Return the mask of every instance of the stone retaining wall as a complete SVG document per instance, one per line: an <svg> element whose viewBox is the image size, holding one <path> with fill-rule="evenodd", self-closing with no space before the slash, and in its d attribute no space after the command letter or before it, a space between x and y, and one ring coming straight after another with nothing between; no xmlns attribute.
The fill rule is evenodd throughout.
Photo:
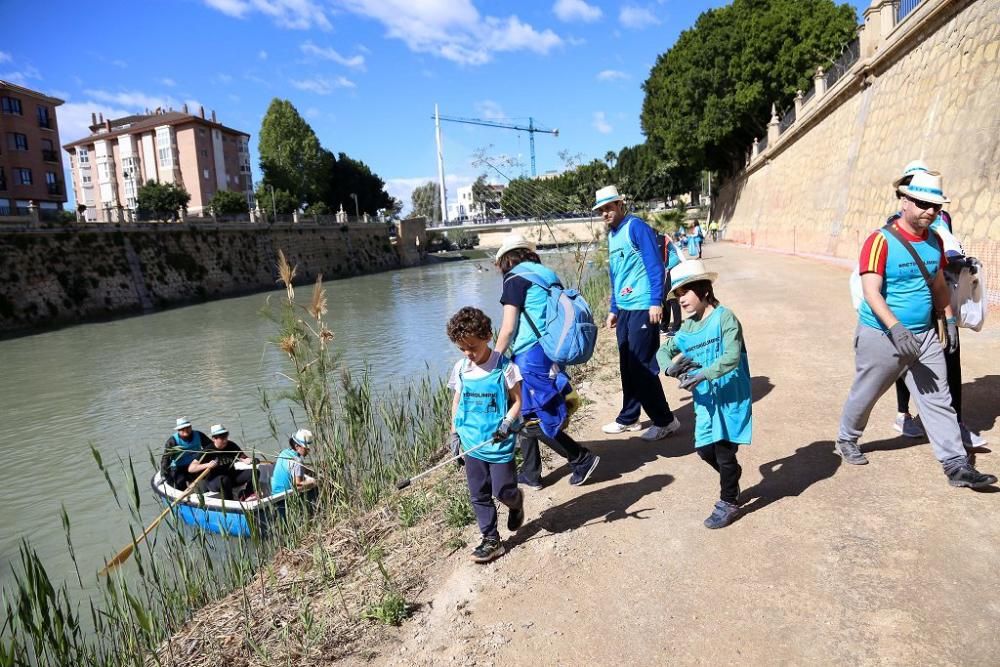
<svg viewBox="0 0 1000 667"><path fill-rule="evenodd" d="M313 282L320 273L326 278L341 278L400 267L400 259L384 224L315 226L298 225L246 228L207 227L188 225L131 225L118 228L71 227L64 231L0 231L0 336L43 326L78 322L276 288L276 251L283 250L292 264L298 264L297 282Z"/></svg>

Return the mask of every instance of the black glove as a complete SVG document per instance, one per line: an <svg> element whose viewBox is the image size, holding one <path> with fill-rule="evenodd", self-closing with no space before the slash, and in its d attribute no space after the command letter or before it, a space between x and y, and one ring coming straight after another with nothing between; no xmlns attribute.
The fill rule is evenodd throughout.
<svg viewBox="0 0 1000 667"><path fill-rule="evenodd" d="M681 379L679 386L682 389L693 392L694 388L703 381L707 379L703 373L696 373L698 374L688 375Z"/></svg>
<svg viewBox="0 0 1000 667"><path fill-rule="evenodd" d="M946 323L946 335L947 339L945 349L947 353L952 354L958 349L959 342L957 321L955 317L950 317Z"/></svg>
<svg viewBox="0 0 1000 667"><path fill-rule="evenodd" d="M499 442L506 439L511 433L517 433L520 429L520 424L516 424L514 420L509 418L504 418L498 428L493 435L494 442Z"/></svg>
<svg viewBox="0 0 1000 667"><path fill-rule="evenodd" d="M676 378L680 378L689 371L696 370L701 368L700 364L683 354L681 354L665 371L665 375Z"/></svg>
<svg viewBox="0 0 1000 667"><path fill-rule="evenodd" d="M902 323L898 322L890 328L890 339L898 353L899 356L904 362L909 363L920 357L920 344L912 333Z"/></svg>

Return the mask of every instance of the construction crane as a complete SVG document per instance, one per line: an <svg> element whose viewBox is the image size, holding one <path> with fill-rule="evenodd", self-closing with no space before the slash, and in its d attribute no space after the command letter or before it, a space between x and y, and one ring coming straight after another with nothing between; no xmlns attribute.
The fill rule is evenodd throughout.
<svg viewBox="0 0 1000 667"><path fill-rule="evenodd" d="M527 126L487 120L462 118L443 115L438 116L440 121L452 122L514 130L517 131L528 132L530 141L531 177L536 176L535 139L535 133L551 134L558 137L559 133L558 129L548 129L537 126L534 123L533 118L529 117Z"/></svg>

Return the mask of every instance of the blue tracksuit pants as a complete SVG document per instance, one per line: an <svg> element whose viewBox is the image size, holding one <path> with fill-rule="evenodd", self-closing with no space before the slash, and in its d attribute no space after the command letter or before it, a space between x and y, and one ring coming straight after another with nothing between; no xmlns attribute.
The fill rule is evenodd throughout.
<svg viewBox="0 0 1000 667"><path fill-rule="evenodd" d="M623 406L616 420L620 424L627 425L639 422L641 408L656 426L666 426L672 422L673 415L668 405L658 376L659 370L655 356L659 346L659 327L649 323L648 310L619 310L616 329L619 352L621 381L623 392Z"/></svg>

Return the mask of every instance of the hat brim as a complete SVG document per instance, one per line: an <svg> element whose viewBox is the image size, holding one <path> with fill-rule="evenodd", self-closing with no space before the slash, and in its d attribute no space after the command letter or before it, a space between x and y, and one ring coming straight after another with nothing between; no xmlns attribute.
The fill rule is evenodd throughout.
<svg viewBox="0 0 1000 667"><path fill-rule="evenodd" d="M893 181L893 188L899 189L904 180L910 179L918 173L926 173L935 176L939 176L940 172L936 170L926 170L918 169L905 174L901 176Z"/></svg>
<svg viewBox="0 0 1000 667"><path fill-rule="evenodd" d="M718 272L705 272L683 278L671 285L670 290L667 295L669 297L674 297L677 289L693 282L704 280L707 280L713 284L718 278Z"/></svg>
<svg viewBox="0 0 1000 667"><path fill-rule="evenodd" d="M179 431L182 430L186 428L192 428L192 424L189 422L183 424L175 426L175 431Z"/></svg>
<svg viewBox="0 0 1000 667"><path fill-rule="evenodd" d="M518 249L525 249L534 252L536 248L533 243L527 242L525 243L519 243L509 247L502 246L497 252L495 256L495 262L499 262L502 257L509 252Z"/></svg>
<svg viewBox="0 0 1000 667"><path fill-rule="evenodd" d="M934 192L927 192L922 189L914 192L908 185L902 185L897 188L903 195L922 201L942 205L950 203L951 200L942 194L938 194Z"/></svg>
<svg viewBox="0 0 1000 667"><path fill-rule="evenodd" d="M227 430L223 431L210 433L210 437L216 437L224 435L228 435L230 432Z"/></svg>
<svg viewBox="0 0 1000 667"><path fill-rule="evenodd" d="M617 201L622 201L625 199L620 195L619 195L603 200L598 201L592 208L592 211L595 211L599 209L603 206Z"/></svg>

